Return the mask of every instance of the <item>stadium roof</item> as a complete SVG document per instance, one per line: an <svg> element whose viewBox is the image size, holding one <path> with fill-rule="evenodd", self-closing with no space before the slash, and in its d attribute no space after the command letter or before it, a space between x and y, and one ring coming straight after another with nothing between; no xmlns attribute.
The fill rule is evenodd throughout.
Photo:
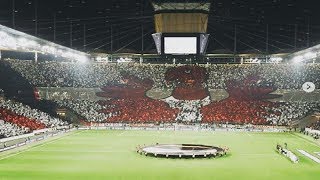
<svg viewBox="0 0 320 180"><path fill-rule="evenodd" d="M44 54L51 54L55 56L59 56L64 58L81 60L85 58L86 58L87 54L67 47L56 44L52 42L35 37L19 31L0 25L0 50L16 51L27 52L36 52Z"/></svg>
<svg viewBox="0 0 320 180"><path fill-rule="evenodd" d="M148 52L156 48L151 34L155 33L154 12L152 2L160 3L171 2L177 3L194 2L202 3L211 2L211 6L208 21L208 29L207 31L210 36L208 48L208 52L220 49L227 49L234 50L235 42L235 34L237 35L236 49L237 53L244 51L249 48L256 49L266 53L289 52L319 44L320 40L319 21L320 14L318 3L314 1L307 3L305 1L283 0L272 1L254 0L208 0L204 1L188 0L83 0L33 0L15 1L15 8L12 7L12 1L6 0L0 1L0 24L57 43L61 45L88 51L100 50L106 52L111 52L115 53L124 48L134 49L138 52ZM235 33L235 24L237 31ZM35 5L35 1L39 2Z"/></svg>
<svg viewBox="0 0 320 180"><path fill-rule="evenodd" d="M151 0L151 2L160 4L163 3L182 3L186 4L191 3L200 3L198 4L207 3L211 3L214 1L212 0Z"/></svg>

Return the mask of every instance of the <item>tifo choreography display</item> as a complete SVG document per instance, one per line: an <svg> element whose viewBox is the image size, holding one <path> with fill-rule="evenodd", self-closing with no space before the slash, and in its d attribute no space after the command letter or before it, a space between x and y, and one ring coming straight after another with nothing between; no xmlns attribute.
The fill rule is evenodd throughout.
<svg viewBox="0 0 320 180"><path fill-rule="evenodd" d="M215 157L219 156L220 157L227 154L228 148L223 148L205 145L189 144L155 144L157 145L143 146L138 146L137 148L137 152L144 155L148 156L149 155L156 157L179 158L198 158Z"/></svg>
<svg viewBox="0 0 320 180"><path fill-rule="evenodd" d="M133 180L141 179L152 180L264 180L314 180L319 179L320 148L320 46L319 5L306 1L284 0L263 1L235 0L41 0L1 0L0 10L0 180L30 179L35 180L67 179L72 180L118 179Z"/></svg>
<svg viewBox="0 0 320 180"><path fill-rule="evenodd" d="M149 123L153 124L182 123L222 124L253 125L289 126L314 113L319 112L320 104L316 99L320 97L316 92L308 98L308 94L301 95L301 88L305 81L314 82L315 86L319 88L320 77L319 64L303 64L296 66L285 64L270 64L216 65L212 64L204 65L181 65L122 63L86 63L82 64L66 62L41 62L35 63L30 61L12 60L8 59L0 62L1 78L3 82L9 81L11 77L15 77L14 81L6 84L16 83L25 88L30 88L39 100L47 100L51 103L55 104L55 108L61 108L71 112L78 116L82 125L89 125L99 123ZM41 109L47 112L46 105L33 108L18 108L26 105L11 100L24 93L14 94L14 91L5 86L4 93L8 94L9 99L2 99L0 105L2 113L0 115L3 129L2 136L7 137L18 135L29 132L35 129L42 129L46 127L55 127L68 125L68 123L58 118L50 116L35 109ZM221 98L214 100L213 95ZM14 130L9 132L7 127ZM54 87L55 91L49 92ZM79 88L82 92L76 92ZM291 93L291 96L283 96ZM47 104L48 101L40 101ZM314 127L318 127L316 121ZM93 95L86 93L90 91Z"/></svg>

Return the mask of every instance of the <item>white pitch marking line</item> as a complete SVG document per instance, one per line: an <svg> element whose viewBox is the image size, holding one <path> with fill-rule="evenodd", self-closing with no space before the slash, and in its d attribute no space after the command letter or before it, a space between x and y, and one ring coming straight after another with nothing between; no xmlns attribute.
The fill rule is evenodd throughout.
<svg viewBox="0 0 320 180"><path fill-rule="evenodd" d="M6 159L20 154L31 150L36 148L41 147L44 145L50 144L56 141L57 140L61 139L59 138L56 139L51 141L50 141L46 143L44 143L38 146L33 146L35 147L28 148L24 150L22 150L16 153L11 154L7 156L5 156L2 158L0 158L0 161Z"/></svg>
<svg viewBox="0 0 320 180"><path fill-rule="evenodd" d="M3 159L7 159L9 158L20 154L31 150L34 149L39 148L37 147L42 147L42 146L50 144L67 136L61 136L63 137L58 137L58 138L44 143L37 146L35 146L19 151L16 153L10 154L1 158L0 157L0 161L5 160ZM78 134L82 132L83 132L85 131L80 131L75 133L72 135ZM73 134L68 134L71 135Z"/></svg>
<svg viewBox="0 0 320 180"><path fill-rule="evenodd" d="M299 152L305 156L309 158L318 163L320 163L320 159L319 159L316 157L303 150L298 150L298 152Z"/></svg>
<svg viewBox="0 0 320 180"><path fill-rule="evenodd" d="M250 137L252 137L252 135L246 131L244 132Z"/></svg>
<svg viewBox="0 0 320 180"><path fill-rule="evenodd" d="M126 152L126 153L130 151L123 151L107 150L102 150L100 151L96 150L80 151L76 151L60 150L35 150L32 152L55 152L59 153L57 152L72 153L116 153L120 152L122 153Z"/></svg>
<svg viewBox="0 0 320 180"><path fill-rule="evenodd" d="M291 132L290 135L294 137L298 137L298 138L303 140L309 144L319 147L320 147L318 144L311 142L305 139L304 138L297 135L293 135Z"/></svg>
<svg viewBox="0 0 320 180"><path fill-rule="evenodd" d="M261 153L263 154L253 153L251 154L249 153L245 154L237 154L240 156L277 156L276 154L264 153L266 154Z"/></svg>
<svg viewBox="0 0 320 180"><path fill-rule="evenodd" d="M127 132L125 131L122 132L117 135L118 136L122 136Z"/></svg>

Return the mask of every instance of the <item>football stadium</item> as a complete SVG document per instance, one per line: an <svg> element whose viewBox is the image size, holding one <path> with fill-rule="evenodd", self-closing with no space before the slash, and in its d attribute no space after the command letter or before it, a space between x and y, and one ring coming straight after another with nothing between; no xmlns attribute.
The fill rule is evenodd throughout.
<svg viewBox="0 0 320 180"><path fill-rule="evenodd" d="M215 179L229 180L267 179L314 180L320 178L320 28L317 4L290 0L276 0L272 1L254 0L104 0L2 0L0 4L0 180L29 179L33 180L52 179L95 179L198 180Z"/></svg>

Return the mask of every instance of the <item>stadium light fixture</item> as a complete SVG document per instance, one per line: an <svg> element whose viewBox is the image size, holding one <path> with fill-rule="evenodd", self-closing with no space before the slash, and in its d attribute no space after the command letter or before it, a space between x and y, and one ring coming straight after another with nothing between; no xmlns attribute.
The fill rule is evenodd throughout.
<svg viewBox="0 0 320 180"><path fill-rule="evenodd" d="M302 63L304 60L303 56L299 55L301 56L297 56L292 59L293 63L296 64Z"/></svg>
<svg viewBox="0 0 320 180"><path fill-rule="evenodd" d="M0 25L0 48L5 50L9 50L27 52L35 52L45 54L51 54L58 58L58 57L62 57L67 59L79 61L83 62L88 60L89 55L83 52L79 51L63 46L54 43L46 40L35 37L19 31Z"/></svg>
<svg viewBox="0 0 320 180"><path fill-rule="evenodd" d="M89 59L87 57L83 56L81 56L77 55L76 60L81 63L84 63L88 62Z"/></svg>
<svg viewBox="0 0 320 180"><path fill-rule="evenodd" d="M307 52L304 56L304 57L306 60L311 59L313 59L317 57L317 54L312 52Z"/></svg>

